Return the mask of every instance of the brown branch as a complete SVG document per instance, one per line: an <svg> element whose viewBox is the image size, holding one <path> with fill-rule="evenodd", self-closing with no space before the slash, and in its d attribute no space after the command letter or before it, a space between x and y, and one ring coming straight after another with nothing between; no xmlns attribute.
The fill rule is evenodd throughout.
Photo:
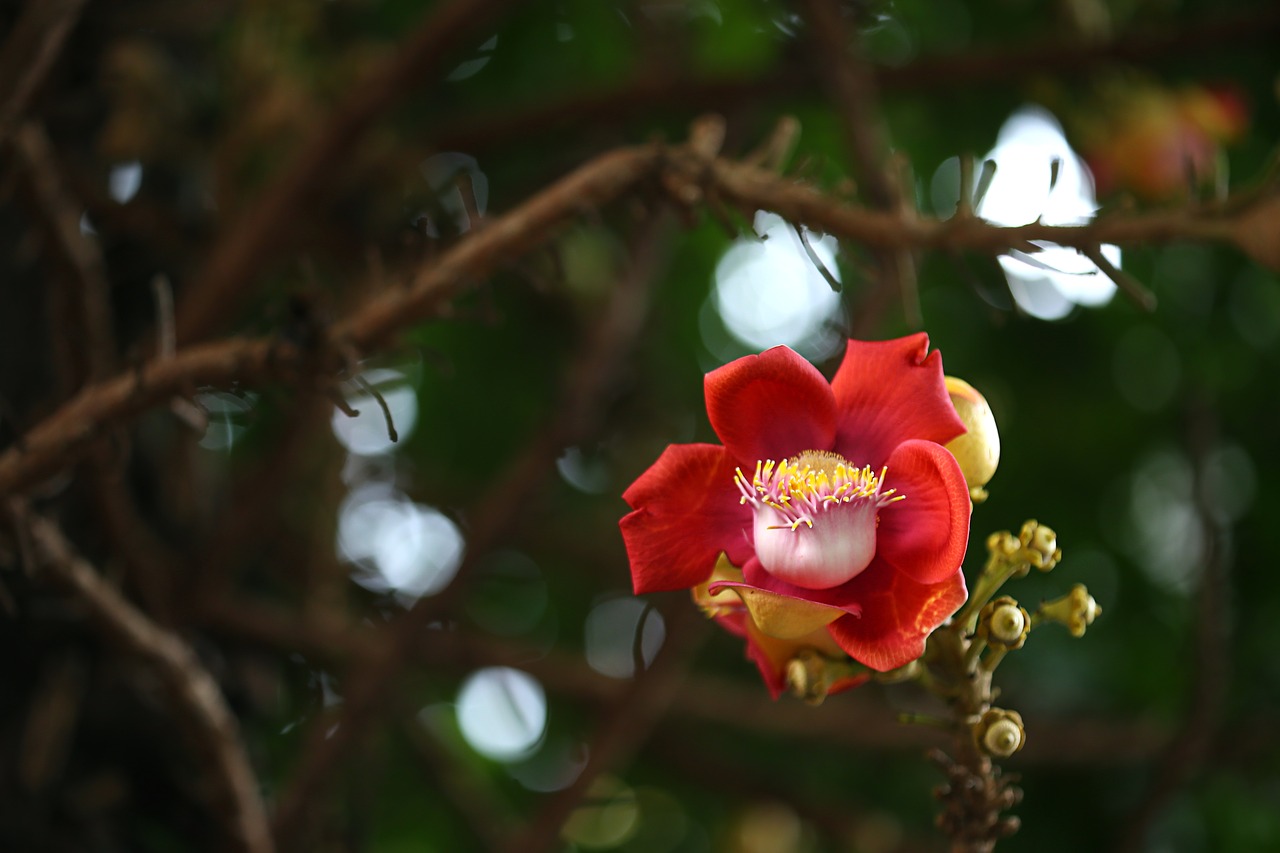
<svg viewBox="0 0 1280 853"><path fill-rule="evenodd" d="M1234 213L1177 210L1105 215L1083 225L1058 226L1033 223L1017 226L998 226L979 220L904 218L892 213L876 211L835 200L814 187L752 167L722 159L711 165L706 179L726 199L745 207L770 209L787 219L870 247L936 249L958 249L995 254L1026 246L1030 241L1043 241L1081 249L1101 243L1146 244L1191 240L1233 243Z"/></svg>
<svg viewBox="0 0 1280 853"><path fill-rule="evenodd" d="M0 147L4 144L27 109L33 96L43 82L59 55L87 0L28 0L23 13L0 49Z"/></svg>
<svg viewBox="0 0 1280 853"><path fill-rule="evenodd" d="M202 272L187 288L179 307L176 329L179 345L199 340L224 327L241 305L258 269L284 243L296 214L319 198L324 188L333 185L333 171L343 162L375 120L415 87L432 78L460 42L512 0L453 0L436 6L414 34L404 40L397 54L377 66L356 83L313 136L309 145L294 158L291 167L233 225L215 245Z"/></svg>
<svg viewBox="0 0 1280 853"><path fill-rule="evenodd" d="M503 216L486 220L484 225L417 274L407 288L387 290L362 307L356 315L335 330L335 336L363 352L384 344L393 333L435 313L443 302L453 297L462 287L485 278L501 266L545 241L563 220L608 203L656 174L667 150L654 144L632 148L623 148L596 157Z"/></svg>
<svg viewBox="0 0 1280 853"><path fill-rule="evenodd" d="M293 347L268 340L232 339L187 349L166 360L149 362L137 369L87 387L24 435L22 446L9 448L0 457L0 496L15 496L67 466L110 426L128 420L158 403L198 385L228 386L234 382L291 375L301 356Z"/></svg>
<svg viewBox="0 0 1280 853"><path fill-rule="evenodd" d="M164 682L180 718L189 726L193 748L198 752L215 790L211 807L223 821L229 849L258 853L269 853L273 848L257 781L240 738L238 723L224 700L217 683L182 639L158 626L116 591L81 557L53 523L33 513L16 500L8 505L16 523L29 531L38 562L51 579L77 597L111 640L146 662Z"/></svg>
<svg viewBox="0 0 1280 853"><path fill-rule="evenodd" d="M971 218L932 219L870 210L831 198L818 189L759 168L726 159L712 159L716 122L706 122L687 146L667 147L656 144L616 150L597 157L503 216L491 219L418 273L407 289L390 289L373 297L330 333L329 341L305 353L292 344L264 339L235 339L184 349L168 360L147 362L136 371L88 387L23 436L25 442L0 454L0 495L14 495L69 464L74 455L105 428L197 385L226 385L263 379L335 374L350 354L384 348L396 333L434 315L447 300L550 237L560 223L595 205L602 205L659 176L681 206L700 202L708 192L747 211L770 209L784 218L873 248L966 250L996 254L1039 240L1082 249L1103 243L1154 244L1185 240L1236 243L1235 227L1254 216L1257 206L1238 208L1228 203L1214 209L1107 215L1080 226L1029 225L1002 227Z"/></svg>

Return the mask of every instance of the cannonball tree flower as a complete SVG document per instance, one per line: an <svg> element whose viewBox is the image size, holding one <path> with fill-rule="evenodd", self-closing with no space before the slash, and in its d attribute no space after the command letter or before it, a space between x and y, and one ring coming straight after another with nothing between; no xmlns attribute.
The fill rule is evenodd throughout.
<svg viewBox="0 0 1280 853"><path fill-rule="evenodd" d="M953 455L942 446L966 431L948 395L939 352L929 353L926 334L882 342L851 341L832 382L787 346L737 360L706 375L705 392L709 421L723 444L672 444L622 495L633 510L620 521L637 594L690 588L699 604L723 626L747 640L748 650L775 696L782 690L787 658L800 648L845 653L875 671L889 671L921 656L927 636L960 607L967 595L961 568L968 541L970 500L965 478Z"/></svg>

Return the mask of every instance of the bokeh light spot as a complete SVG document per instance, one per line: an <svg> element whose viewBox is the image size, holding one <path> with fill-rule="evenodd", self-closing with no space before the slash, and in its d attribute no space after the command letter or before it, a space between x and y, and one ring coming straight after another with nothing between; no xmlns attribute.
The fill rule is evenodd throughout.
<svg viewBox="0 0 1280 853"><path fill-rule="evenodd" d="M976 211L979 216L997 225L1016 226L1039 220L1048 225L1073 225L1088 222L1097 210L1092 177L1082 160L1069 145L1060 125L1050 112L1038 107L1025 107L1009 118L1000 130L995 148L986 156L996 164L996 172ZM1067 316L1075 305L1099 306L1113 297L1116 287L1091 261L1073 249L1037 242L1038 252L1001 255L999 261L1009 282L1012 295L1021 309L1040 319L1055 320ZM1119 247L1104 244L1100 249L1109 262L1119 267L1121 257ZM935 173L934 184L947 183L959 168L952 166ZM949 197L943 187L932 186L935 205Z"/></svg>
<svg viewBox="0 0 1280 853"><path fill-rule="evenodd" d="M721 258L715 270L713 301L726 328L736 339L754 349L763 349L776 345L787 345L809 357L825 353L835 335L827 327L835 319L839 298L810 258L794 228L776 215L761 211L755 216L755 230L761 239L743 238L736 240ZM834 237L805 233L813 253L833 277L839 282L839 272L836 262L837 243Z"/></svg>
<svg viewBox="0 0 1280 853"><path fill-rule="evenodd" d="M123 204L131 200L136 194L140 188L143 174L142 165L135 160L118 164L111 169L108 176L108 192L112 199L118 203Z"/></svg>
<svg viewBox="0 0 1280 853"><path fill-rule="evenodd" d="M453 579L465 550L464 539L456 525L436 509L413 502L385 485L373 484L352 490L339 510L338 555L355 565L351 579L374 592L392 592L407 602L438 592Z"/></svg>
<svg viewBox="0 0 1280 853"><path fill-rule="evenodd" d="M645 667L651 663L665 639L665 626L661 615L638 598L629 597L608 598L596 604L588 614L585 624L585 645L588 664L599 673L615 678L631 678L635 673L637 632L640 632L640 651Z"/></svg>
<svg viewBox="0 0 1280 853"><path fill-rule="evenodd" d="M350 453L370 456L392 452L398 446L391 439L383 409L374 396L360 386L354 386L352 392L346 398L348 405L359 413L353 418L335 407L331 420L332 428L336 438ZM418 408L416 393L402 372L390 369L372 369L361 374L362 379L377 390L385 402L400 441L408 439L416 424Z"/></svg>
<svg viewBox="0 0 1280 853"><path fill-rule="evenodd" d="M457 702L457 717L460 730L467 743L479 753L498 761L511 761L527 755L541 742L546 726L547 712L545 692L538 681L523 671L507 667L491 667L475 671L461 686Z"/></svg>

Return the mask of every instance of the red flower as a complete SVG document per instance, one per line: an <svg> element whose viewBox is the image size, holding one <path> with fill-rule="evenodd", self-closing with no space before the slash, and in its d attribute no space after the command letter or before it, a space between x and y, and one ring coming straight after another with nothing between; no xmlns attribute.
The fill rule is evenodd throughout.
<svg viewBox="0 0 1280 853"><path fill-rule="evenodd" d="M708 418L723 444L673 445L622 495L633 510L620 521L637 594L687 587L726 628L747 638L749 651L775 695L782 689L786 656L797 646L836 647L872 669L886 671L920 657L927 636L967 598L961 567L968 540L970 501L964 475L943 444L966 431L947 394L939 352L929 353L925 333L887 342L852 342L831 384L796 352L781 346L731 363L705 376Z"/></svg>

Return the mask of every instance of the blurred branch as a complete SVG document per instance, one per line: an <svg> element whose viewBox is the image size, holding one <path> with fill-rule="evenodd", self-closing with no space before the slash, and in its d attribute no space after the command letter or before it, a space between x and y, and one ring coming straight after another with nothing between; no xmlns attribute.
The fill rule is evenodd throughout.
<svg viewBox="0 0 1280 853"><path fill-rule="evenodd" d="M874 70L863 54L860 36L855 27L847 26L838 0L802 0L801 5L809 24L810 37L816 48L817 76L824 82L837 109L851 156L855 178L869 208L906 215L904 195L885 166L889 147L881 114ZM905 249L883 249L876 254L880 274L875 285L862 299L853 319L856 334L866 334L877 325L888 295L896 291L901 294L908 324L914 327L921 326L914 261Z"/></svg>
<svg viewBox="0 0 1280 853"><path fill-rule="evenodd" d="M1042 241L1084 250L1102 243L1129 245L1160 244L1184 240L1231 244L1246 251L1235 230L1252 219L1260 204L1237 208L1229 203L1202 208L1107 214L1081 225L1056 226L1035 222L1018 226L996 226L979 219L950 218L942 219L871 210L835 199L815 187L738 162L719 159L703 167L700 177L723 198L747 210L768 209L795 223L874 248L948 250L962 249L996 255L1012 249L1027 249L1031 241ZM687 179L694 180L694 173L686 170Z"/></svg>
<svg viewBox="0 0 1280 853"><path fill-rule="evenodd" d="M636 676L610 706L590 743L587 763L570 785L552 795L525 830L511 837L504 849L512 853L541 853L556 848L562 827L602 773L625 765L644 742L680 692L686 687L686 674L695 646L707 633L700 616L691 608L683 606L665 615L669 633L651 668Z"/></svg>
<svg viewBox="0 0 1280 853"><path fill-rule="evenodd" d="M386 289L355 309L349 319L331 329L325 341L306 350L281 339L234 339L182 349L172 358L147 362L135 371L90 386L24 435L24 443L0 454L0 495L15 494L71 463L73 455L107 426L133 416L161 400L186 393L199 385L221 385L270 378L334 376L354 355L388 345L395 334L434 315L447 300L548 239L563 221L633 191L659 176L674 201L682 207L698 206L710 193L751 213L758 209L772 210L787 219L876 249L961 249L996 254L1041 240L1083 250L1102 243L1133 245L1192 240L1229 243L1248 250L1236 229L1255 234L1260 220L1269 214L1272 196L1248 205L1222 204L1211 208L1110 214L1080 226L1029 225L1000 227L972 218L935 219L871 210L832 198L818 189L761 168L716 156L722 124L709 118L696 124L689 143L675 148L653 144L608 152L590 161L501 217L493 217L419 272L407 288Z"/></svg>
<svg viewBox="0 0 1280 853"><path fill-rule="evenodd" d="M1107 41L1085 42L1054 38L1003 51L985 44L968 53L925 57L898 68L873 68L874 80L882 92L944 92L983 86L1036 75L1070 75L1073 79L1091 69L1129 62L1148 68L1165 60L1181 62L1190 51L1200 55L1216 51L1237 52L1253 44L1268 45L1280 32L1280 7L1261 4L1231 16L1220 10L1176 28L1157 32L1145 27ZM625 122L658 109L689 117L707 111L728 111L812 94L822 81L823 71L798 53L756 75L692 77L668 73L644 74L615 86L579 91L560 99L456 119L432 141L439 150L477 151L515 139L560 133L570 128L616 125L625 130Z"/></svg>
<svg viewBox="0 0 1280 853"><path fill-rule="evenodd" d="M112 372L115 362L115 343L108 284L102 257L96 245L80 232L80 212L63 181L49 139L40 125L27 122L15 132L13 149L21 166L19 172L32 203L32 208L46 235L58 262L67 270L55 280L66 280L70 287L55 288L55 295L61 295L61 310L53 312L68 326L57 330L51 335L56 345L77 351L66 353L62 358L70 375L68 392L88 381L102 380Z"/></svg>
<svg viewBox="0 0 1280 853"><path fill-rule="evenodd" d="M20 501L10 501L7 506L15 524L28 531L37 561L54 581L77 597L111 640L143 660L161 679L175 705L176 716L188 727L192 748L198 753L214 791L212 809L223 821L228 849L257 853L269 853L273 849L257 781L240 738L238 723L222 696L219 686L182 638L159 627L117 592L80 556L53 523L29 511Z"/></svg>
<svg viewBox="0 0 1280 853"><path fill-rule="evenodd" d="M116 343L110 293L103 257L96 242L80 232L78 200L64 183L60 166L43 128L30 121L16 131L13 148L33 211L47 237L45 245L52 248L51 295L53 327L49 335L64 376L64 396L91 382L102 381L111 375L116 365ZM96 443L89 457L90 491L97 517L101 520L113 545L129 565L132 584L145 600L152 615L164 619L168 612L169 575L178 562L141 519L122 476L121 451L104 439Z"/></svg>
<svg viewBox="0 0 1280 853"><path fill-rule="evenodd" d="M590 161L503 216L493 218L421 270L407 288L391 288L376 295L330 332L329 339L311 352L281 339L232 339L182 349L171 358L150 361L130 372L88 387L24 435L24 443L0 454L0 496L19 493L72 462L77 454L109 425L128 419L161 401L203 385L228 386L234 381L335 374L351 356L351 349L366 351L385 344L397 332L430 317L448 298L484 279L500 266L546 240L557 225L594 205L603 204L655 175L667 149L653 145L610 152Z"/></svg>
<svg viewBox="0 0 1280 853"><path fill-rule="evenodd" d="M867 752L918 752L923 743L946 743L944 733L899 724L886 714L882 699L872 687L838 696L816 708L793 701L773 701L755 684L703 674L684 683L666 711L675 728L686 732L691 722L703 722L776 737L810 740L836 748ZM421 666L460 674L487 666L512 666L529 672L552 693L607 708L615 705L629 685L597 673L578 655L540 649L455 631L428 633L410 652ZM373 629L353 624L343 626L319 625L275 608L242 600L205 600L195 618L214 632L283 653L298 652L332 666L360 669L363 660L375 653L381 636ZM1035 735L1016 757L1017 764L1065 766L1120 766L1145 763L1171 743L1170 730L1153 720L1073 717L1069 719L1028 718ZM1274 744L1275 729L1260 718L1247 735Z"/></svg>
<svg viewBox="0 0 1280 853"><path fill-rule="evenodd" d="M648 239L639 247L631 270L614 290L603 317L594 325L569 371L555 417L533 437L469 513L465 556L449 586L434 596L419 600L383 630L370 653L352 673L352 681L337 720L315 720L289 786L281 794L273 825L277 840L285 849L304 845L308 810L315 806L343 758L357 745L371 723L384 711L397 674L409 663L430 626L450 613L464 591L475 565L525 513L528 499L565 446L581 441L595 424L593 414L613 384L613 378L642 328L654 269L660 254L657 243L664 231L651 222ZM492 230L515 235L515 245L525 248L530 227L513 213L498 219L477 234L477 241ZM540 223L576 196L570 195L537 207L533 201L524 207L535 207L531 219ZM390 318L375 311L366 336L391 327ZM401 295L394 293L372 307L399 303ZM435 278L428 278L428 294L433 293ZM410 299L421 290L421 281L412 288Z"/></svg>
<svg viewBox="0 0 1280 853"><path fill-rule="evenodd" d="M298 213L321 196L324 189L333 185L334 173L377 118L409 92L437 74L443 61L453 56L459 44L512 0L452 0L435 6L417 30L402 41L397 53L359 79L312 137L310 144L293 159L291 167L264 192L215 244L200 275L185 290L177 318L177 336L180 344L197 341L223 328L241 306L259 268L284 244Z"/></svg>
<svg viewBox="0 0 1280 853"><path fill-rule="evenodd" d="M1192 467L1192 497L1200 529L1204 537L1200 578L1195 595L1194 668L1187 715L1152 771L1150 788L1132 815L1116 849L1124 853L1147 849L1147 834L1175 796L1208 757L1220 727L1231 676L1229 625L1230 558L1228 553L1230 532L1215 511L1207 470L1217 431L1216 418L1205 400L1197 398L1191 401L1186 419L1186 442Z"/></svg>
<svg viewBox="0 0 1280 853"><path fill-rule="evenodd" d="M469 827L487 850L499 850L501 838L506 826L505 815L507 811L479 773L454 758L413 713L405 713L399 725L400 732L412 746L412 753L430 784L448 800L454 812L465 819Z"/></svg>
<svg viewBox="0 0 1280 853"><path fill-rule="evenodd" d="M70 32L78 21L87 0L28 0L21 16L0 48L0 147L4 144L27 109L31 100L60 54Z"/></svg>

